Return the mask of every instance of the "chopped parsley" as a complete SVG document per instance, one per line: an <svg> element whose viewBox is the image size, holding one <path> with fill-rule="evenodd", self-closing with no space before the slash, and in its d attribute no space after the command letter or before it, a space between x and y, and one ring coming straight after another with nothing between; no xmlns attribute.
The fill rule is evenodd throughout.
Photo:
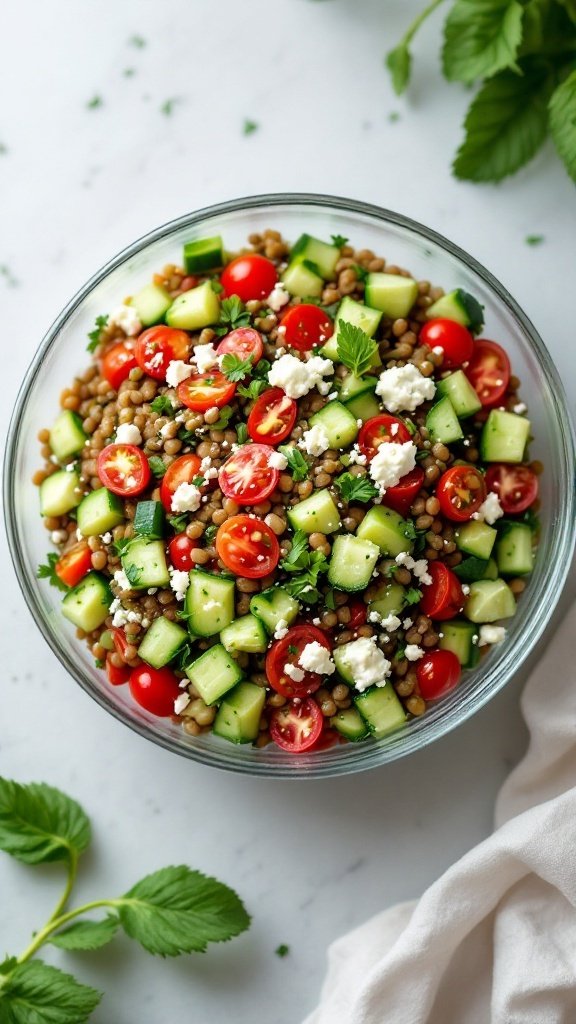
<svg viewBox="0 0 576 1024"><path fill-rule="evenodd" d="M117 556L122 557L126 552L131 542L132 538L122 538L117 541L113 541L111 546L114 552Z"/></svg>
<svg viewBox="0 0 576 1024"><path fill-rule="evenodd" d="M302 481L307 478L309 471L309 466L307 461L298 449L294 446L286 445L282 445L278 449L286 459L288 464L287 469L291 472L294 482Z"/></svg>
<svg viewBox="0 0 576 1024"><path fill-rule="evenodd" d="M289 946L285 944L280 944L275 951L275 955L281 958L285 958L289 954L290 950Z"/></svg>
<svg viewBox="0 0 576 1024"><path fill-rule="evenodd" d="M405 591L404 598L404 602L406 606L417 604L421 600L422 596L422 592L419 588L411 587Z"/></svg>
<svg viewBox="0 0 576 1024"><path fill-rule="evenodd" d="M363 502L368 502L378 495L379 491L367 476L356 476L347 472L335 478L334 485L338 488L343 499L349 503L354 501Z"/></svg>
<svg viewBox="0 0 576 1024"><path fill-rule="evenodd" d="M162 458L156 455L153 455L148 458L150 468L153 474L156 479L161 479L166 472L166 466Z"/></svg>
<svg viewBox="0 0 576 1024"><path fill-rule="evenodd" d="M182 426L179 430L177 435L178 439L182 441L184 445L194 449L200 442L195 430L188 430L186 427Z"/></svg>
<svg viewBox="0 0 576 1024"><path fill-rule="evenodd" d="M38 565L37 574L37 578L42 579L47 579L50 585L64 592L69 590L68 586L60 579L56 572L56 565L59 559L59 555L53 551L47 554L47 563Z"/></svg>
<svg viewBox="0 0 576 1024"><path fill-rule="evenodd" d="M238 356L232 353L226 353L223 357L221 363L221 372L226 376L229 381L236 383L242 380L250 373L253 363L253 356L251 355L246 359L242 359Z"/></svg>
<svg viewBox="0 0 576 1024"><path fill-rule="evenodd" d="M171 116L173 113L176 105L181 102L181 98L177 97L167 98L160 107L160 112L165 116Z"/></svg>
<svg viewBox="0 0 576 1024"><path fill-rule="evenodd" d="M336 608L335 597L333 588L330 588L324 596L324 602L326 606L329 610L335 610Z"/></svg>
<svg viewBox="0 0 576 1024"><path fill-rule="evenodd" d="M236 428L237 439L237 443L241 445L247 443L249 435L247 426L244 422L240 422Z"/></svg>
<svg viewBox="0 0 576 1024"><path fill-rule="evenodd" d="M87 346L87 351L93 354L100 343L102 333L108 322L109 317L107 315L100 315L96 317L94 329L88 333L89 343Z"/></svg>
<svg viewBox="0 0 576 1024"><path fill-rule="evenodd" d="M267 382L261 379L252 379L247 386L240 384L237 389L238 396L239 395L252 401L256 399L268 386Z"/></svg>
<svg viewBox="0 0 576 1024"><path fill-rule="evenodd" d="M239 327L250 325L250 314L246 309L244 303L236 296L232 296L221 301L218 325L215 329L215 333L220 337Z"/></svg>
<svg viewBox="0 0 576 1024"><path fill-rule="evenodd" d="M338 360L342 363L356 375L361 377L369 368L378 350L378 344L358 327L345 321L338 321L338 339L337 344Z"/></svg>
<svg viewBox="0 0 576 1024"><path fill-rule="evenodd" d="M352 268L356 273L357 278L359 282L365 283L369 273L367 269L358 264L353 264Z"/></svg>
<svg viewBox="0 0 576 1024"><path fill-rule="evenodd" d="M328 563L324 554L318 551L313 551L309 548L308 537L304 531L297 530L292 539L292 549L279 564L291 577L284 587L291 595L307 604L315 604L319 599L318 578L321 573L328 572Z"/></svg>
<svg viewBox="0 0 576 1024"><path fill-rule="evenodd" d="M182 532L185 528L187 524L187 513L183 513L167 517L169 523L177 533Z"/></svg>
<svg viewBox="0 0 576 1024"><path fill-rule="evenodd" d="M170 416L174 416L175 409L170 399L165 395L157 395L151 403L151 409L160 415Z"/></svg>
<svg viewBox="0 0 576 1024"><path fill-rule="evenodd" d="M140 49L144 48L146 45L146 41L141 35L135 34L129 38L128 43L134 47Z"/></svg>
<svg viewBox="0 0 576 1024"><path fill-rule="evenodd" d="M127 578L132 585L136 587L139 583L143 572L144 571L143 566L138 566L133 563L131 563L124 566L124 571Z"/></svg>
<svg viewBox="0 0 576 1024"><path fill-rule="evenodd" d="M259 129L259 123L255 121L248 119L244 119L242 131L245 136L251 135Z"/></svg>
<svg viewBox="0 0 576 1024"><path fill-rule="evenodd" d="M103 101L102 97L98 95L94 95L86 104L87 109L97 109L103 106Z"/></svg>
<svg viewBox="0 0 576 1024"><path fill-rule="evenodd" d="M331 239L334 246L338 248L342 248L348 243L349 239L346 237L339 234L332 234Z"/></svg>
<svg viewBox="0 0 576 1024"><path fill-rule="evenodd" d="M211 524L206 527L203 535L203 539L209 547L213 542L219 527L215 524Z"/></svg>
<svg viewBox="0 0 576 1024"><path fill-rule="evenodd" d="M216 294L220 294L224 289L220 282L215 278L210 278L210 284L212 289Z"/></svg>
<svg viewBox="0 0 576 1024"><path fill-rule="evenodd" d="M210 428L214 430L224 430L228 425L231 418L234 413L234 409L230 406L225 406L220 409L220 415L218 420L214 423L210 425Z"/></svg>
<svg viewBox="0 0 576 1024"><path fill-rule="evenodd" d="M544 242L545 236L538 234L531 234L526 236L525 240L525 244L532 247L538 246Z"/></svg>

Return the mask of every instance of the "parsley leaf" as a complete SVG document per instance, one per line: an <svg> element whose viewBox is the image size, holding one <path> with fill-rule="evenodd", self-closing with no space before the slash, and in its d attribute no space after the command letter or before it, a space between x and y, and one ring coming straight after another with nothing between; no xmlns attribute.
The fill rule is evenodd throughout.
<svg viewBox="0 0 576 1024"><path fill-rule="evenodd" d="M329 610L335 610L336 608L335 597L333 588L331 588L324 594L324 602L326 606Z"/></svg>
<svg viewBox="0 0 576 1024"><path fill-rule="evenodd" d="M123 566L125 574L129 582L134 586L138 586L141 577L144 570L142 566L138 566L134 563L128 563Z"/></svg>
<svg viewBox="0 0 576 1024"><path fill-rule="evenodd" d="M480 78L489 78L507 68L518 70L515 60L522 37L523 6L516 0L457 0L447 17L444 30L443 69L447 80L457 80L469 84Z"/></svg>
<svg viewBox="0 0 576 1024"><path fill-rule="evenodd" d="M452 568L457 577L464 582L473 582L483 578L488 564L488 560L479 558L474 555L465 559L460 563Z"/></svg>
<svg viewBox="0 0 576 1024"><path fill-rule="evenodd" d="M281 958L285 958L289 954L290 950L289 946L285 944L280 944L275 951L275 955Z"/></svg>
<svg viewBox="0 0 576 1024"><path fill-rule="evenodd" d="M297 530L292 539L292 548L285 558L280 562L280 567L290 574L294 574L285 585L285 589L294 597L301 599L304 603L311 604L315 603L319 600L318 581L319 574L328 571L328 562L324 554L318 551L313 551L309 548L308 537L303 531Z"/></svg>
<svg viewBox="0 0 576 1024"><path fill-rule="evenodd" d="M218 336L222 336L239 327L250 325L250 314L246 309L244 303L236 296L232 296L221 301L219 320L215 332Z"/></svg>
<svg viewBox="0 0 576 1024"><path fill-rule="evenodd" d="M529 246L538 246L544 242L545 236L541 235L534 234L530 234L525 237L525 244Z"/></svg>
<svg viewBox="0 0 576 1024"><path fill-rule="evenodd" d="M217 421L210 425L211 429L216 430L223 430L227 427L230 420L234 413L234 409L230 406L225 406L220 409L220 415Z"/></svg>
<svg viewBox="0 0 576 1024"><path fill-rule="evenodd" d="M157 395L151 403L151 409L160 415L174 417L175 410L171 400L165 395Z"/></svg>
<svg viewBox="0 0 576 1024"><path fill-rule="evenodd" d="M179 430L177 436L185 445L194 448L200 443L195 429L191 430L187 430L183 425Z"/></svg>
<svg viewBox="0 0 576 1024"><path fill-rule="evenodd" d="M156 455L153 455L148 457L149 466L153 474L156 479L161 479L166 472L166 466L162 458Z"/></svg>
<svg viewBox="0 0 576 1024"><path fill-rule="evenodd" d="M66 950L78 950L82 951L99 949L106 945L114 938L120 923L118 918L114 915L109 915L100 921L81 921L75 922L68 927L53 935L49 940L51 944Z"/></svg>
<svg viewBox="0 0 576 1024"><path fill-rule="evenodd" d="M47 579L50 585L55 587L61 591L66 592L69 590L68 586L60 579L55 570L55 567L59 559L59 555L54 552L47 553L47 560L46 564L39 564L37 571L37 578L41 579L43 578Z"/></svg>
<svg viewBox="0 0 576 1024"><path fill-rule="evenodd" d="M358 281L365 283L367 279L369 272L367 269L358 264L353 264L351 269L355 271Z"/></svg>
<svg viewBox="0 0 576 1024"><path fill-rule="evenodd" d="M89 844L91 836L90 823L81 806L59 790L41 783L22 785L0 777L0 849L24 863L30 864L67 859L72 855L76 856L83 852Z"/></svg>
<svg viewBox="0 0 576 1024"><path fill-rule="evenodd" d="M86 104L87 109L97 109L103 106L103 102L102 97L98 95L94 95Z"/></svg>
<svg viewBox="0 0 576 1024"><path fill-rule="evenodd" d="M366 476L356 476L348 472L341 475L334 479L334 484L340 491L342 498L349 503L354 501L363 502L368 502L379 494L378 488L374 486L370 479Z"/></svg>
<svg viewBox="0 0 576 1024"><path fill-rule="evenodd" d="M221 363L221 372L226 376L228 380L235 383L241 381L251 371L253 362L253 355L244 360L232 353L226 353L223 357Z"/></svg>
<svg viewBox="0 0 576 1024"><path fill-rule="evenodd" d="M9 975L1 990L2 1008L2 1018L15 1024L22 1024L26 1021L49 1022L53 1024L82 1024L87 1021L101 999L101 993L92 988L77 982L72 976L37 960L20 963Z"/></svg>
<svg viewBox="0 0 576 1024"><path fill-rule="evenodd" d="M419 588L411 587L405 591L404 600L405 606L409 606L417 603L421 600L422 596L422 592Z"/></svg>
<svg viewBox="0 0 576 1024"><path fill-rule="evenodd" d="M117 541L113 541L111 546L114 552L117 556L122 557L126 552L129 546L133 539L132 537L128 538L122 538Z"/></svg>
<svg viewBox="0 0 576 1024"><path fill-rule="evenodd" d="M309 464L299 450L295 446L287 445L282 445L278 447L280 452L287 460L288 464L287 469L291 472L294 482L302 481L307 478L309 471Z"/></svg>
<svg viewBox="0 0 576 1024"><path fill-rule="evenodd" d="M549 122L551 135L557 150L564 163L571 178L576 182L576 69L555 91L550 101L549 112Z"/></svg>
<svg viewBox="0 0 576 1024"><path fill-rule="evenodd" d="M203 535L203 539L207 546L211 546L218 530L218 526L215 524L209 524L204 531Z"/></svg>
<svg viewBox="0 0 576 1024"><path fill-rule="evenodd" d="M369 368L378 349L377 343L359 328L345 321L338 321L337 348L338 360L358 376L362 376Z"/></svg>
<svg viewBox="0 0 576 1024"><path fill-rule="evenodd" d="M177 533L181 532L186 528L188 515L187 513L182 513L180 514L167 517L169 523Z"/></svg>
<svg viewBox="0 0 576 1024"><path fill-rule="evenodd" d="M241 445L247 442L249 437L247 425L241 421L236 428L237 439L237 443Z"/></svg>
<svg viewBox="0 0 576 1024"><path fill-rule="evenodd" d="M386 57L386 65L391 74L393 88L397 95L401 95L405 90L409 84L411 73L411 64L412 58L406 41L404 39L399 45L388 53Z"/></svg>
<svg viewBox="0 0 576 1024"><path fill-rule="evenodd" d="M245 136L250 135L257 131L259 127L259 123L249 119L244 119L242 131Z"/></svg>
<svg viewBox="0 0 576 1024"><path fill-rule="evenodd" d="M106 327L109 318L108 315L100 315L96 317L95 323L95 327L92 331L88 332L89 343L87 346L87 351L93 353L100 343L102 331Z"/></svg>
<svg viewBox="0 0 576 1024"><path fill-rule="evenodd" d="M340 248L344 247L348 243L349 239L346 237L339 234L332 234L331 237L332 242L335 247Z"/></svg>
<svg viewBox="0 0 576 1024"><path fill-rule="evenodd" d="M271 368L271 363L265 359L260 359L255 367L254 367L252 375L256 379L265 381L267 387L268 385L268 374Z"/></svg>

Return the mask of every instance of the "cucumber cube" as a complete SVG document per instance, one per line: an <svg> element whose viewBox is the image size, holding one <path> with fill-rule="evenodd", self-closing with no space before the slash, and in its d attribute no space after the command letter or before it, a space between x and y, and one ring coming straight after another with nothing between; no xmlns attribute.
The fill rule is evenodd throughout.
<svg viewBox="0 0 576 1024"><path fill-rule="evenodd" d="M60 462L64 462L71 456L78 454L82 449L87 439L87 435L83 430L81 417L75 412L70 410L63 410L57 418L50 432L49 443L53 453Z"/></svg>
<svg viewBox="0 0 576 1024"><path fill-rule="evenodd" d="M237 663L221 644L216 644L185 668L186 674L206 704L211 705L236 685L242 679L242 671Z"/></svg>
<svg viewBox="0 0 576 1024"><path fill-rule="evenodd" d="M258 737L261 717L265 703L266 693L264 688L248 682L241 682L230 691L220 705L213 727L214 734L236 744L252 742Z"/></svg>
<svg viewBox="0 0 576 1024"><path fill-rule="evenodd" d="M338 325L340 321L347 322L362 329L369 337L373 337L382 318L382 312L362 303L345 296L340 303L335 323L334 333L321 350L322 355L333 360L338 360ZM379 366L381 361L377 352L374 357L373 366Z"/></svg>
<svg viewBox="0 0 576 1024"><path fill-rule="evenodd" d="M305 261L291 263L281 277L286 290L292 295L299 298L311 297L320 298L324 287L324 282L321 276L316 273L313 267Z"/></svg>
<svg viewBox="0 0 576 1024"><path fill-rule="evenodd" d="M298 601L289 595L287 591L280 587L272 587L253 596L250 602L250 611L262 622L269 633L273 633L278 623L283 620L289 625L298 615L300 608Z"/></svg>
<svg viewBox="0 0 576 1024"><path fill-rule="evenodd" d="M456 544L461 551L485 560L489 560L497 535L497 530L483 522L472 520L457 528L455 535Z"/></svg>
<svg viewBox="0 0 576 1024"><path fill-rule="evenodd" d="M305 261L314 265L318 274L325 280L334 280L336 267L341 255L339 248L315 238L307 234L302 234L293 246L290 258L292 264Z"/></svg>
<svg viewBox="0 0 576 1024"><path fill-rule="evenodd" d="M158 540L163 538L165 529L165 513L162 503L157 501L149 500L138 502L136 508L133 524L134 532L140 536Z"/></svg>
<svg viewBox="0 0 576 1024"><path fill-rule="evenodd" d="M227 651L242 651L250 653L265 653L268 643L268 638L261 622L254 614L248 614L237 619L221 630L220 637L221 642Z"/></svg>
<svg viewBox="0 0 576 1024"><path fill-rule="evenodd" d="M464 620L453 619L442 623L442 636L439 643L439 647L444 650L448 650L455 654L463 667L473 667L479 660L479 653L477 645L478 631L474 623Z"/></svg>
<svg viewBox="0 0 576 1024"><path fill-rule="evenodd" d="M91 492L83 499L78 507L77 520L79 529L84 537L99 535L111 530L124 521L124 514L123 505L119 497L103 487Z"/></svg>
<svg viewBox="0 0 576 1024"><path fill-rule="evenodd" d="M77 472L67 472L63 470L55 473L45 479L40 487L41 515L46 516L62 516L80 504L82 497L79 478Z"/></svg>
<svg viewBox="0 0 576 1024"><path fill-rule="evenodd" d="M429 433L430 440L447 444L462 439L464 435L454 408L449 398L445 396L433 405L426 416L426 427Z"/></svg>
<svg viewBox="0 0 576 1024"><path fill-rule="evenodd" d="M363 740L369 735L369 729L362 717L356 708L351 707L339 711L331 720L332 726L349 741L356 742Z"/></svg>
<svg viewBox="0 0 576 1024"><path fill-rule="evenodd" d="M485 461L496 461L512 463L522 462L530 433L530 420L514 413L498 410L491 410L483 428L480 443L481 458Z"/></svg>
<svg viewBox="0 0 576 1024"><path fill-rule="evenodd" d="M369 602L369 610L377 612L380 617L384 619L391 615L398 615L404 607L405 599L405 590L403 586L394 582L390 582L381 586L378 590L375 597Z"/></svg>
<svg viewBox="0 0 576 1024"><path fill-rule="evenodd" d="M343 449L352 445L358 433L358 427L356 419L350 410L338 401L332 400L310 418L309 422L311 426L320 425L328 438L330 449Z"/></svg>
<svg viewBox="0 0 576 1024"><path fill-rule="evenodd" d="M161 322L172 303L172 298L164 288L158 285L152 283L145 286L138 293L132 297L132 305L144 327L150 326Z"/></svg>
<svg viewBox="0 0 576 1024"><path fill-rule="evenodd" d="M438 394L448 396L458 419L469 417L481 409L482 405L477 393L462 370L458 370L438 382L437 387Z"/></svg>
<svg viewBox="0 0 576 1024"><path fill-rule="evenodd" d="M531 528L527 523L507 522L501 522L498 532L498 538L495 549L495 554L498 567L500 573L507 576L525 575L531 573L533 569L533 536Z"/></svg>
<svg viewBox="0 0 576 1024"><path fill-rule="evenodd" d="M309 534L316 532L330 534L339 528L341 524L339 511L328 489L323 489L315 492L308 498L288 510L287 514L290 524L295 530L299 529Z"/></svg>
<svg viewBox="0 0 576 1024"><path fill-rule="evenodd" d="M220 235L208 238L193 240L184 244L183 255L184 264L187 274L203 273L223 266L224 260L223 244Z"/></svg>
<svg viewBox="0 0 576 1024"><path fill-rule="evenodd" d="M484 307L470 294L462 289L457 289L443 296L430 306L426 312L426 319L445 318L453 320L470 329L473 333L477 333L481 330L484 321L483 312Z"/></svg>
<svg viewBox="0 0 576 1024"><path fill-rule="evenodd" d="M87 633L91 633L102 625L108 614L109 607L112 601L112 594L106 578L97 572L90 571L76 587L72 588L62 601L62 614L78 628Z"/></svg>
<svg viewBox="0 0 576 1024"><path fill-rule="evenodd" d="M209 280L202 284L180 295L173 301L166 314L166 323L173 327L188 330L198 330L216 323L220 314L220 301L212 287Z"/></svg>
<svg viewBox="0 0 576 1024"><path fill-rule="evenodd" d="M400 275L375 272L368 274L366 281L365 294L367 304L383 313L387 318L394 319L407 317L418 295L418 283L411 278Z"/></svg>
<svg viewBox="0 0 576 1024"><path fill-rule="evenodd" d="M514 596L505 581L501 579L491 580L484 579L470 584L470 591L464 606L464 615L471 621L477 623L489 623L514 616L516 609L516 604Z"/></svg>
<svg viewBox="0 0 576 1024"><path fill-rule="evenodd" d="M373 687L355 698L354 702L357 709L366 722L374 738L379 739L400 728L406 723L406 713L391 684L387 683L384 687Z"/></svg>
<svg viewBox="0 0 576 1024"><path fill-rule="evenodd" d="M188 628L191 633L200 636L211 636L219 633L234 620L234 599L235 585L234 581L225 577L195 569L190 574L190 583L186 593L185 604L185 611L188 617Z"/></svg>
<svg viewBox="0 0 576 1024"><path fill-rule="evenodd" d="M370 541L378 546L380 554L394 557L403 552L410 552L413 547L413 541L407 536L408 530L408 523L397 512L382 505L371 507L357 529L357 537Z"/></svg>
<svg viewBox="0 0 576 1024"><path fill-rule="evenodd" d="M328 574L328 581L330 585L344 591L353 592L364 590L370 583L375 566L380 556L379 548L369 540L349 535L342 535L335 538L330 559Z"/></svg>
<svg viewBox="0 0 576 1024"><path fill-rule="evenodd" d="M360 419L364 422L380 414L381 410L380 406L373 393L367 393L357 396L346 402L346 407L352 414L356 420Z"/></svg>
<svg viewBox="0 0 576 1024"><path fill-rule="evenodd" d="M160 668L167 664L173 659L188 637L187 631L180 626L161 615L153 621L138 648L138 656L154 668Z"/></svg>
<svg viewBox="0 0 576 1024"><path fill-rule="evenodd" d="M133 589L145 589L153 587L167 587L170 582L165 550L163 541L136 537L129 545L121 558L121 565Z"/></svg>

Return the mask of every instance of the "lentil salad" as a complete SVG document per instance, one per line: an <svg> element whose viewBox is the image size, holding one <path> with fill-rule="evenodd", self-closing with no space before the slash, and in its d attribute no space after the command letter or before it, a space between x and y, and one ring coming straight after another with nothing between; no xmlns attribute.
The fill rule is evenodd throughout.
<svg viewBox="0 0 576 1024"><path fill-rule="evenodd" d="M185 247L183 268L171 266L96 327L92 365L61 397L62 415L40 438L45 465L37 474L45 522L60 553L51 557L52 577L69 589L62 606L114 686L128 683L134 698L153 714L174 715L189 735L211 730L232 742L270 743L298 752L331 742L384 736L458 684L462 669L476 665L482 648L505 637L499 621L512 615L532 564L538 465L525 460L529 426L505 352L495 341L473 339L482 326L482 308L460 289L446 297L442 291L340 238L330 244L304 236L291 248L274 230L250 237L251 250L233 259L224 254L221 239L198 240Z"/></svg>

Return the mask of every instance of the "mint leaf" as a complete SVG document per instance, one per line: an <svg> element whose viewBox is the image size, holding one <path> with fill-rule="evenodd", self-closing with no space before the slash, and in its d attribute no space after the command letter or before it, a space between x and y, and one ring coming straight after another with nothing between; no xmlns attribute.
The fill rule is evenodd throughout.
<svg viewBox="0 0 576 1024"><path fill-rule="evenodd" d="M480 78L489 78L505 68L516 68L515 60L522 37L523 7L515 0L457 0L449 14L444 28L443 69L447 79L471 83Z"/></svg>
<svg viewBox="0 0 576 1024"><path fill-rule="evenodd" d="M195 951L204 951L209 942L225 941L249 928L250 919L241 901L234 891L222 883L184 866L165 868L147 876L116 902L122 926L127 934L138 942L149 952L165 956L174 956Z"/></svg>
<svg viewBox="0 0 576 1024"><path fill-rule="evenodd" d="M89 343L87 346L87 351L93 353L100 343L103 329L106 327L109 318L108 315L100 315L96 317L95 324L95 328L90 332L88 332Z"/></svg>
<svg viewBox="0 0 576 1024"><path fill-rule="evenodd" d="M344 473L334 479L334 484L340 491L342 498L349 503L354 501L363 502L368 502L373 498L377 496L379 492L367 476L355 476L350 473Z"/></svg>
<svg viewBox="0 0 576 1024"><path fill-rule="evenodd" d="M576 69L554 92L550 101L549 110L549 126L552 137L557 150L564 163L571 178L576 182Z"/></svg>
<svg viewBox="0 0 576 1024"><path fill-rule="evenodd" d="M292 475L294 482L299 482L307 478L309 473L309 464L299 450L295 446L285 445L281 445L279 448L280 453L287 459L288 464L287 469Z"/></svg>
<svg viewBox="0 0 576 1024"><path fill-rule="evenodd" d="M94 989L79 983L71 976L38 960L32 960L16 967L0 991L0 1024L84 1024L100 1001L102 995Z"/></svg>
<svg viewBox="0 0 576 1024"><path fill-rule="evenodd" d="M71 853L79 854L88 846L91 836L89 820L80 805L62 792L43 783L20 784L0 777L0 849L21 861L30 864L67 859Z"/></svg>
<svg viewBox="0 0 576 1024"><path fill-rule="evenodd" d="M456 177L477 182L498 181L515 172L533 157L545 139L547 124L547 103L550 92L550 76L548 70L526 61L522 76L509 71L503 72L484 85L470 106L465 122L466 137L455 158L453 168Z"/></svg>
<svg viewBox="0 0 576 1024"><path fill-rule="evenodd" d="M119 920L116 916L110 915L100 921L79 921L72 924L67 928L55 934L49 939L50 943L62 949L83 951L99 949L108 944L114 938L119 926Z"/></svg>
<svg viewBox="0 0 576 1024"><path fill-rule="evenodd" d="M56 565L59 559L59 555L54 552L47 553L47 560L45 564L39 564L37 571L37 578L41 579L44 578L48 580L49 584L63 592L67 592L69 588L57 574L55 570Z"/></svg>
<svg viewBox="0 0 576 1024"><path fill-rule="evenodd" d="M356 326L345 321L338 321L337 346L338 360L350 369L358 376L362 376L369 368L378 349L377 343L370 338L365 332Z"/></svg>
<svg viewBox="0 0 576 1024"><path fill-rule="evenodd" d="M386 65L391 74L393 88L397 95L401 95L405 90L409 84L411 72L411 55L406 43L403 40L397 47L389 52L386 57Z"/></svg>

